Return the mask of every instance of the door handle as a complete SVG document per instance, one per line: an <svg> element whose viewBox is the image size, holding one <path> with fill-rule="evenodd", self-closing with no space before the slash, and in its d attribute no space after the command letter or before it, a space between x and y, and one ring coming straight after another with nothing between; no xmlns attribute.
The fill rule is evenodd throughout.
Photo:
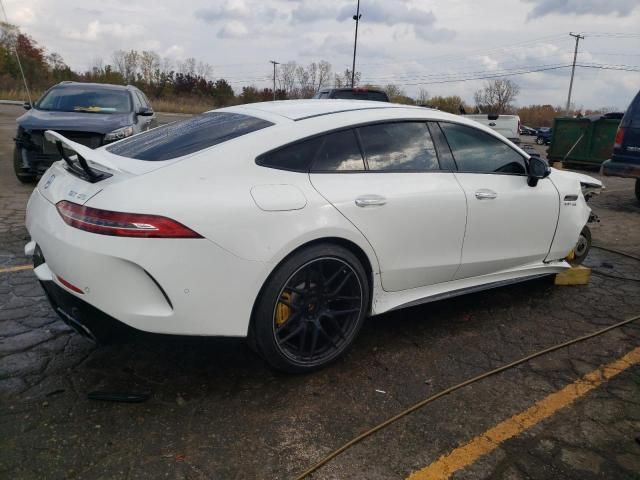
<svg viewBox="0 0 640 480"><path fill-rule="evenodd" d="M497 194L496 192L489 189L481 189L475 192L475 197L480 200L493 199L497 198Z"/></svg>
<svg viewBox="0 0 640 480"><path fill-rule="evenodd" d="M365 195L355 199L355 204L359 207L363 207L382 206L386 204L386 198L382 196L378 195Z"/></svg>

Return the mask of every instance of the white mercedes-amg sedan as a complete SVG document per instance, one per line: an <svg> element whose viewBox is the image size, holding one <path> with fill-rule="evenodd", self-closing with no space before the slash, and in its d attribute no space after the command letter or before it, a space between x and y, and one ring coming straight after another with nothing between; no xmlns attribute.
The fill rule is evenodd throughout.
<svg viewBox="0 0 640 480"><path fill-rule="evenodd" d="M565 259L577 244L590 213L581 190L581 182L601 187L599 180L550 168L490 129L467 119L430 109L377 102L337 100L264 102L221 109L156 128L93 151L50 130L45 135L63 156L43 176L29 201L26 222L31 238L24 251L34 258L35 272L57 313L78 331L97 340L108 340L124 329L180 335L245 336L270 365L282 370L302 373L328 364L350 347L366 316L561 271L569 267Z"/></svg>

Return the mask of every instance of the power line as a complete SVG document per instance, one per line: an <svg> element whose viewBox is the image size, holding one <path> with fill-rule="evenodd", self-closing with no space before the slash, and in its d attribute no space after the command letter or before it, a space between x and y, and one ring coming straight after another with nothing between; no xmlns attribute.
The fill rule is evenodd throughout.
<svg viewBox="0 0 640 480"><path fill-rule="evenodd" d="M486 69L474 71L448 72L425 74L403 74L379 76L374 75L365 77L369 80L383 80L387 79L392 80L409 80L432 79L446 79L446 77L452 77L480 75L488 74L509 73L522 70L526 70L567 65L564 63L553 63L555 64L527 65L501 68L501 69L490 70Z"/></svg>
<svg viewBox="0 0 640 480"><path fill-rule="evenodd" d="M503 73L465 78L424 82L410 83L403 83L402 86L427 85L433 84L454 83L487 79L498 78L522 75L539 72L567 68L571 66L570 64L541 68L518 72L510 73Z"/></svg>

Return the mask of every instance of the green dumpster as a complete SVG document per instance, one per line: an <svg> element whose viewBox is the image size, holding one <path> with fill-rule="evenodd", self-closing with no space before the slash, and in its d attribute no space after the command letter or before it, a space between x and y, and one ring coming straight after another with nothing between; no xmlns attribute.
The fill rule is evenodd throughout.
<svg viewBox="0 0 640 480"><path fill-rule="evenodd" d="M554 119L553 133L547 155L549 160L553 162L560 161L570 164L580 164L586 166L598 166L604 161L611 157L616 132L621 118L607 118L607 116L595 115L587 117L579 118L562 117Z"/></svg>

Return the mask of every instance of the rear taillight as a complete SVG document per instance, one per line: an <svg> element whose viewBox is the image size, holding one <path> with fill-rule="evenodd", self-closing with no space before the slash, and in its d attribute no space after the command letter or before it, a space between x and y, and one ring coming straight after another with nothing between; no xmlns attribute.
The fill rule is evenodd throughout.
<svg viewBox="0 0 640 480"><path fill-rule="evenodd" d="M615 137L614 144L614 149L616 148L621 149L624 138L625 130L623 127L619 127L617 130Z"/></svg>
<svg viewBox="0 0 640 480"><path fill-rule="evenodd" d="M109 211L84 206L66 201L61 201L56 204L57 210L65 222L70 226L93 233L107 235L126 237L161 238L202 238L199 234L178 222L162 216Z"/></svg>

